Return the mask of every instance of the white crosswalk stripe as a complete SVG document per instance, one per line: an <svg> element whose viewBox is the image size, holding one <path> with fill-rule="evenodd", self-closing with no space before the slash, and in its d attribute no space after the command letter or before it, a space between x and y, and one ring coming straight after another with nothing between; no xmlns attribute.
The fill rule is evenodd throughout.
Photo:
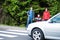
<svg viewBox="0 0 60 40"><path fill-rule="evenodd" d="M12 31L19 32L26 32L28 31L22 30L13 30L9 29L8 31Z"/></svg>
<svg viewBox="0 0 60 40"><path fill-rule="evenodd" d="M11 34L22 35L26 35L28 34L22 33L18 33L14 32L4 31L0 31L2 33L7 33Z"/></svg>
<svg viewBox="0 0 60 40"><path fill-rule="evenodd" d="M0 39L4 39L5 38L1 38L1 35L3 37L7 37L12 38L19 37L21 35L28 35L28 34L24 32L28 32L26 31L25 31L17 30L19 31L15 30L6 30L4 31L0 31L0 35ZM24 33L22 33L23 31Z"/></svg>
<svg viewBox="0 0 60 40"><path fill-rule="evenodd" d="M17 36L5 34L1 34L0 32L0 36L9 37L17 37Z"/></svg>
<svg viewBox="0 0 60 40"><path fill-rule="evenodd" d="M0 38L0 39L4 39L5 38Z"/></svg>

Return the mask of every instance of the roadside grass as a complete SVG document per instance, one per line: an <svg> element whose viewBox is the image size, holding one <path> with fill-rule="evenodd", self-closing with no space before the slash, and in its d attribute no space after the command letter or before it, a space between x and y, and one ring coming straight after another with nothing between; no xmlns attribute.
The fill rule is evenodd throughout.
<svg viewBox="0 0 60 40"><path fill-rule="evenodd" d="M22 25L21 23L20 28L26 28L26 27L23 23Z"/></svg>

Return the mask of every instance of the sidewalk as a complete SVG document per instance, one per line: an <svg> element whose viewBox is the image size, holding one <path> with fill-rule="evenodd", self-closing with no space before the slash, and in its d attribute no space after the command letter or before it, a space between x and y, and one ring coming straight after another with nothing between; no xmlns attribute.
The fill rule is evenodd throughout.
<svg viewBox="0 0 60 40"><path fill-rule="evenodd" d="M1 25L0 26L0 30L26 30L26 28L24 27L13 26Z"/></svg>

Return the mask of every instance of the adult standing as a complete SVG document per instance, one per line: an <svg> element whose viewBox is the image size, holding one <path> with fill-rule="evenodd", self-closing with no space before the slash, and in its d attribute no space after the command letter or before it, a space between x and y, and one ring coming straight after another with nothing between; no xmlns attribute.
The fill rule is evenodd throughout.
<svg viewBox="0 0 60 40"><path fill-rule="evenodd" d="M27 13L28 16L27 21L27 28L29 24L33 22L34 14L33 8L31 7L29 11Z"/></svg>
<svg viewBox="0 0 60 40"><path fill-rule="evenodd" d="M45 20L45 21L49 19L50 17L50 13L47 8L46 8L44 12L43 13L43 20Z"/></svg>

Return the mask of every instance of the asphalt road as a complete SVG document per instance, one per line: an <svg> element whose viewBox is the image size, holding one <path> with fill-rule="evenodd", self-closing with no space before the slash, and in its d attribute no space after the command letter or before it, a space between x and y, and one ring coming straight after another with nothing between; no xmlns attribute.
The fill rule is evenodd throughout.
<svg viewBox="0 0 60 40"><path fill-rule="evenodd" d="M32 38L28 36L27 32L26 31L16 30L0 30L0 40L32 40ZM56 40L54 39L44 39L47 40Z"/></svg>

